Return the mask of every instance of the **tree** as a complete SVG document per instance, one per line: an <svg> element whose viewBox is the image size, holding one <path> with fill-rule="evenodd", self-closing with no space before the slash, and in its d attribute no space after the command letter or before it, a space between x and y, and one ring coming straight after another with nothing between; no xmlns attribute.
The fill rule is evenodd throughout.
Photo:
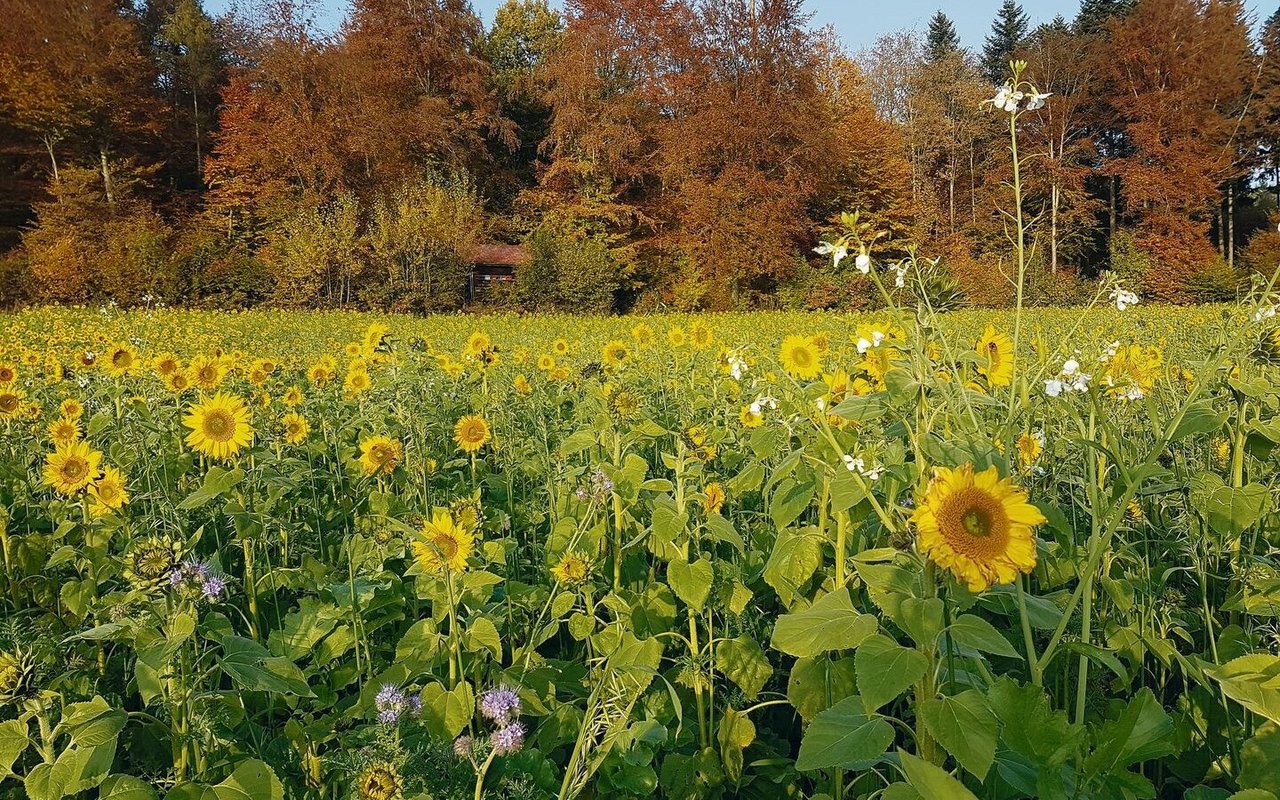
<svg viewBox="0 0 1280 800"><path fill-rule="evenodd" d="M203 161L207 141L216 119L216 98L225 76L224 55L212 21L202 8L199 0L178 0L172 12L166 16L158 34L157 49L162 69L162 80L169 93L175 116L185 121L193 151L194 173L198 182L202 177Z"/></svg>
<svg viewBox="0 0 1280 800"><path fill-rule="evenodd" d="M991 31L986 38L981 58L981 65L983 73L992 84L1000 85L1008 78L1009 64L1014 55L1024 42L1029 31L1029 19L1021 5L1014 0L1004 0L993 22Z"/></svg>
<svg viewBox="0 0 1280 800"><path fill-rule="evenodd" d="M1081 5L1073 24L1075 31L1080 34L1090 35L1102 32L1113 17L1128 13L1135 4L1135 0L1082 0Z"/></svg>
<svg viewBox="0 0 1280 800"><path fill-rule="evenodd" d="M1269 173L1276 199L1276 205L1280 207L1280 9L1264 23L1261 40L1262 48L1262 60L1258 74L1258 84L1248 118L1249 133L1257 146L1257 165Z"/></svg>
<svg viewBox="0 0 1280 800"><path fill-rule="evenodd" d="M940 10L934 14L929 23L925 47L926 54L930 63L936 63L960 49L961 43L953 21Z"/></svg>

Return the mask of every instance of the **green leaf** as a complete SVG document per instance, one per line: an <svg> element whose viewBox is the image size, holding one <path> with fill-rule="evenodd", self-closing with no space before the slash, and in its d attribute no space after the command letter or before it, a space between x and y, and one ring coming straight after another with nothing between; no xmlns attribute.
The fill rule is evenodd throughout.
<svg viewBox="0 0 1280 800"><path fill-rule="evenodd" d="M726 774L731 781L735 782L741 777L743 769L743 751L756 739L756 728L746 714L727 707L717 730L717 740L721 748L721 758Z"/></svg>
<svg viewBox="0 0 1280 800"><path fill-rule="evenodd" d="M1006 746L1041 770L1046 770L1063 764L1076 749L1082 734L1081 729L1071 725L1065 712L1053 710L1043 689L1032 684L1022 685L1007 677L1001 677L992 684L988 692L988 702L1002 725L1002 738Z"/></svg>
<svg viewBox="0 0 1280 800"><path fill-rule="evenodd" d="M873 762L883 755L894 739L894 731L889 722L879 717L869 717L863 710L863 700L853 695L817 715L804 734L795 766L800 771L822 770L834 767L857 768Z"/></svg>
<svg viewBox="0 0 1280 800"><path fill-rule="evenodd" d="M469 723L473 714L475 699L470 684L464 681L451 691L446 690L444 686L437 682L428 685L422 690L423 712L422 717L429 730L441 738L450 739L456 738Z"/></svg>
<svg viewBox="0 0 1280 800"><path fill-rule="evenodd" d="M1133 764L1174 753L1173 722L1149 688L1143 687L1128 703L1118 718L1106 721L1099 732L1097 745L1085 762L1085 769L1091 775L1103 775L1121 770Z"/></svg>
<svg viewBox="0 0 1280 800"><path fill-rule="evenodd" d="M229 469L217 466L210 466L201 487L184 499L177 507L182 510L189 510L201 507L226 493L246 477L244 471L238 467Z"/></svg>
<svg viewBox="0 0 1280 800"><path fill-rule="evenodd" d="M1215 412L1212 400L1202 400L1188 407L1170 439L1171 442L1195 435L1211 433L1221 429L1227 418L1227 411Z"/></svg>
<svg viewBox="0 0 1280 800"><path fill-rule="evenodd" d="M702 612L710 592L714 578L714 569L711 561L704 556L691 564L681 559L673 559L667 566L667 583L678 598L695 611Z"/></svg>
<svg viewBox="0 0 1280 800"><path fill-rule="evenodd" d="M284 800L284 787L269 766L261 761L252 759L240 763L228 778L211 788L218 800Z"/></svg>
<svg viewBox="0 0 1280 800"><path fill-rule="evenodd" d="M799 658L792 667L788 682L787 698L804 720L812 720L822 711L855 692L855 660L851 657L834 660L824 656L813 658Z"/></svg>
<svg viewBox="0 0 1280 800"><path fill-rule="evenodd" d="M918 704L917 710L930 733L956 760L960 765L980 780L984 780L994 760L997 740L997 719L988 706L985 697L977 690L968 690L957 695L927 700Z"/></svg>
<svg viewBox="0 0 1280 800"><path fill-rule="evenodd" d="M235 684L245 690L264 691L308 697L314 697L302 672L291 660L281 657L271 657L267 649L255 641L235 635L228 635L222 638L223 657L219 665Z"/></svg>
<svg viewBox="0 0 1280 800"><path fill-rule="evenodd" d="M157 794L154 788L149 784L136 777L125 775L111 775L102 784L99 790L99 800L155 800Z"/></svg>
<svg viewBox="0 0 1280 800"><path fill-rule="evenodd" d="M822 562L823 541L811 528L800 531L789 529L779 531L763 575L765 582L776 591L786 605L791 605L803 585L809 581Z"/></svg>
<svg viewBox="0 0 1280 800"><path fill-rule="evenodd" d="M95 697L91 701L68 704L64 710L61 724L66 727L75 745L82 747L94 747L113 740L124 727L127 721L127 714L123 711L112 709L102 697Z"/></svg>
<svg viewBox="0 0 1280 800"><path fill-rule="evenodd" d="M958 780L941 768L935 765L899 749L898 754L909 784L926 800L977 800L974 794Z"/></svg>
<svg viewBox="0 0 1280 800"><path fill-rule="evenodd" d="M1274 722L1280 723L1280 657L1261 653L1238 657L1220 666L1206 665L1205 672L1219 682L1225 694L1250 710Z"/></svg>
<svg viewBox="0 0 1280 800"><path fill-rule="evenodd" d="M744 635L721 642L716 647L716 663L717 669L735 683L749 699L754 700L772 675L773 668L760 645L752 638Z"/></svg>
<svg viewBox="0 0 1280 800"><path fill-rule="evenodd" d="M18 720L10 720L0 723L0 778L9 773L14 763L30 744L28 729L24 723Z"/></svg>
<svg viewBox="0 0 1280 800"><path fill-rule="evenodd" d="M1226 538L1237 537L1264 517L1270 508L1270 494L1268 488L1258 483L1250 483L1238 489L1226 485L1222 478L1213 473L1201 472L1192 477L1190 489L1192 505L1203 514L1211 530Z"/></svg>
<svg viewBox="0 0 1280 800"><path fill-rule="evenodd" d="M870 637L861 644L855 655L858 689L868 713L873 712L894 699L920 679L928 669L928 658L917 650L902 646L885 635L877 634Z"/></svg>
<svg viewBox="0 0 1280 800"><path fill-rule="evenodd" d="M770 499L769 514L778 530L786 529L810 504L816 492L816 487L811 481L798 482L791 478L787 478L775 489Z"/></svg>
<svg viewBox="0 0 1280 800"><path fill-rule="evenodd" d="M1263 790L1280 795L1280 726L1273 722L1268 722L1257 729L1254 735L1243 744L1240 753L1241 762L1238 783L1241 788Z"/></svg>
<svg viewBox="0 0 1280 800"><path fill-rule="evenodd" d="M782 616L777 620L772 639L772 647L792 655L802 657L829 651L855 648L878 630L878 620L874 615L861 613L854 609L848 590L841 588L822 597L807 610Z"/></svg>
<svg viewBox="0 0 1280 800"><path fill-rule="evenodd" d="M947 630L956 643L983 652L1006 657L1021 659L1021 655L995 627L984 618L971 614L964 614L955 619Z"/></svg>
<svg viewBox="0 0 1280 800"><path fill-rule="evenodd" d="M484 650L490 652L496 661L502 661L502 641L496 626L489 618L482 616L476 616L469 624L465 633L465 651L471 653L476 653Z"/></svg>

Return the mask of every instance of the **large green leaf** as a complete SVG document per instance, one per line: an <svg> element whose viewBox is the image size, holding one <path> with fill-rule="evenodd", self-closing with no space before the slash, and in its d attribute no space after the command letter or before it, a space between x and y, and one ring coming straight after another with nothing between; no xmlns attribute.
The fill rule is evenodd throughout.
<svg viewBox="0 0 1280 800"><path fill-rule="evenodd" d="M1061 765L1077 747L1083 731L1071 725L1065 712L1053 710L1043 689L1032 684L1020 685L1008 677L1001 677L992 684L988 692L988 702L1002 725L1002 738L1005 746L1042 770Z"/></svg>
<svg viewBox="0 0 1280 800"><path fill-rule="evenodd" d="M1273 722L1269 722L1257 729L1254 735L1241 746L1240 761L1239 784L1241 788L1265 790L1280 795L1280 726Z"/></svg>
<svg viewBox="0 0 1280 800"><path fill-rule="evenodd" d="M1131 765L1173 753L1175 747L1173 739L1174 726L1172 718L1167 714L1149 688L1144 687L1129 701L1119 716L1104 723L1098 735L1096 747L1085 761L1086 771L1091 775L1103 775L1121 770Z"/></svg>
<svg viewBox="0 0 1280 800"><path fill-rule="evenodd" d="M30 743L27 725L17 720L8 720L0 723L0 778L7 774L17 759Z"/></svg>
<svg viewBox="0 0 1280 800"><path fill-rule="evenodd" d="M1226 538L1235 538L1263 518L1270 508L1270 493L1266 486L1252 482L1238 489L1225 484L1222 478L1213 473L1203 472L1192 477L1190 489L1192 505L1204 515L1211 530Z"/></svg>
<svg viewBox="0 0 1280 800"><path fill-rule="evenodd" d="M1021 658L1020 654L992 624L981 617L971 614L964 614L955 619L947 630L954 641L959 644L979 651L1011 658Z"/></svg>
<svg viewBox="0 0 1280 800"><path fill-rule="evenodd" d="M229 635L222 638L223 657L219 664L224 672L242 689L254 691L264 691L308 697L314 697L302 672L291 660L281 657L272 657L267 649L257 642L240 636Z"/></svg>
<svg viewBox="0 0 1280 800"><path fill-rule="evenodd" d="M822 563L823 541L812 529L797 530L787 529L779 532L763 574L765 582L777 592L785 605L790 605L803 585L807 583Z"/></svg>
<svg viewBox="0 0 1280 800"><path fill-rule="evenodd" d="M873 712L897 697L921 678L928 669L928 659L924 654L912 648L904 647L883 634L876 634L865 640L855 654L858 690L868 712Z"/></svg>
<svg viewBox="0 0 1280 800"><path fill-rule="evenodd" d="M691 564L683 559L674 559L667 566L667 583L678 598L691 608L699 612L703 610L714 580L714 569L711 561L704 556Z"/></svg>
<svg viewBox="0 0 1280 800"><path fill-rule="evenodd" d="M860 613L853 606L848 590L841 588L822 597L808 609L797 613L784 615L777 620L771 646L788 654L803 657L833 650L854 649L878 630L878 619L873 615Z"/></svg>
<svg viewBox="0 0 1280 800"><path fill-rule="evenodd" d="M749 698L754 700L772 675L773 669L760 645L753 639L745 635L721 642L716 647L716 665L718 670L732 680L743 692Z"/></svg>
<svg viewBox="0 0 1280 800"><path fill-rule="evenodd" d="M125 775L111 775L103 782L99 789L99 800L155 800L157 794L152 785L136 777Z"/></svg>
<svg viewBox="0 0 1280 800"><path fill-rule="evenodd" d="M228 778L211 788L218 800L284 800L284 787L268 765L260 760L248 760L240 763Z"/></svg>
<svg viewBox="0 0 1280 800"><path fill-rule="evenodd" d="M956 760L964 768L980 780L984 780L994 760L997 740L997 721L984 696L976 690L968 690L957 695L927 700L918 704L917 710L930 733Z"/></svg>
<svg viewBox="0 0 1280 800"><path fill-rule="evenodd" d="M812 720L819 713L855 692L855 662L852 656L835 660L825 656L798 659L791 668L788 684L787 698L804 720Z"/></svg>
<svg viewBox="0 0 1280 800"><path fill-rule="evenodd" d="M898 754L908 782L924 800L977 800L974 794L958 780L941 768L918 757L899 749Z"/></svg>
<svg viewBox="0 0 1280 800"><path fill-rule="evenodd" d="M200 488L193 492L178 504L178 509L189 510L201 507L226 493L244 479L245 473L241 468L233 468L229 469L217 466L210 466L202 484Z"/></svg>
<svg viewBox="0 0 1280 800"><path fill-rule="evenodd" d="M869 716L864 712L861 697L851 696L818 714L804 733L795 767L802 771L818 770L839 767L853 768L870 764L883 755L894 739L892 724L877 716Z"/></svg>
<svg viewBox="0 0 1280 800"><path fill-rule="evenodd" d="M1274 722L1280 723L1280 657L1267 654L1257 653L1238 657L1220 666L1206 666L1205 672L1219 682L1225 694L1250 710Z"/></svg>

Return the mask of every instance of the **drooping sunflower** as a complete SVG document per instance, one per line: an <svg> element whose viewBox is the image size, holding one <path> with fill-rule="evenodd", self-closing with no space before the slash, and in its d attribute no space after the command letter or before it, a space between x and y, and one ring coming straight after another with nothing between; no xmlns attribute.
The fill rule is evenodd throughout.
<svg viewBox="0 0 1280 800"><path fill-rule="evenodd" d="M611 370L617 370L624 366L631 358L631 351L625 342L616 339L608 342L602 347L601 362L604 367Z"/></svg>
<svg viewBox="0 0 1280 800"><path fill-rule="evenodd" d="M779 352L779 360L785 371L794 378L805 379L813 379L819 375L822 367L820 355L816 347L809 338L797 335L789 335L784 339Z"/></svg>
<svg viewBox="0 0 1280 800"><path fill-rule="evenodd" d="M575 552L569 552L560 558L557 563L550 568L550 573L559 583L573 584L582 582L586 577L589 571L589 565L583 557Z"/></svg>
<svg viewBox="0 0 1280 800"><path fill-rule="evenodd" d="M137 351L130 344L123 342L117 342L107 351L108 358L103 363L103 367L111 376L118 377L131 374L137 370L139 363Z"/></svg>
<svg viewBox="0 0 1280 800"><path fill-rule="evenodd" d="M50 439L56 447L65 447L77 441L82 437L78 421L65 417L60 417L49 424L47 431Z"/></svg>
<svg viewBox="0 0 1280 800"><path fill-rule="evenodd" d="M461 528L471 533L476 533L484 523L486 518L483 506L478 496L455 499L449 506L449 511L456 525Z"/></svg>
<svg viewBox="0 0 1280 800"><path fill-rule="evenodd" d="M703 490L704 496L704 507L707 514L715 514L719 513L726 499L726 494L722 486L718 482L713 482L706 485Z"/></svg>
<svg viewBox="0 0 1280 800"><path fill-rule="evenodd" d="M365 475L386 474L392 473L403 458L403 447L400 441L391 438L385 435L375 435L363 439L360 443L360 454L359 462Z"/></svg>
<svg viewBox="0 0 1280 800"><path fill-rule="evenodd" d="M185 440L187 444L197 451L212 457L222 459L231 457L250 444L253 438L252 414L240 397L220 392L211 397L202 398L196 405L190 407L182 422L190 431Z"/></svg>
<svg viewBox="0 0 1280 800"><path fill-rule="evenodd" d="M1007 386L1012 382L1014 365L1013 344L1007 335L996 331L994 325L988 325L981 337L976 344L975 349L979 357L977 371L983 375L991 386Z"/></svg>
<svg viewBox="0 0 1280 800"><path fill-rule="evenodd" d="M435 508L430 521L425 521L416 541L410 543L416 560L424 572L435 574L445 570L452 572L460 572L466 569L468 560L475 548L475 536L464 527L456 524L448 510L444 508Z"/></svg>
<svg viewBox="0 0 1280 800"><path fill-rule="evenodd" d="M359 774L356 781L356 790L359 800L400 800L403 795L403 780L395 765L384 760L368 764Z"/></svg>
<svg viewBox="0 0 1280 800"><path fill-rule="evenodd" d="M532 391L532 387L525 375L522 373L516 376L513 380L513 387L519 396L528 396Z"/></svg>
<svg viewBox="0 0 1280 800"><path fill-rule="evenodd" d="M284 415L281 420L281 425L283 430L286 443L292 445L296 445L305 441L310 431L309 422L303 415L291 412Z"/></svg>
<svg viewBox="0 0 1280 800"><path fill-rule="evenodd" d="M99 476L102 453L92 449L87 442L77 441L66 446L57 448L46 456L46 462L43 469L43 483L63 495L70 496L85 488Z"/></svg>
<svg viewBox="0 0 1280 800"><path fill-rule="evenodd" d="M616 419L625 422L630 422L640 417L643 411L644 402L640 395L629 389L620 389L609 396L609 403L610 409Z"/></svg>
<svg viewBox="0 0 1280 800"><path fill-rule="evenodd" d="M935 563L951 572L973 592L982 592L992 585L1011 583L1019 572L1028 573L1035 567L1037 554L1034 527L1047 521L1042 513L1028 501L1026 493L1007 478L1001 480L995 466L976 474L971 463L955 468L937 467L925 493L911 518L916 528L918 549Z"/></svg>
<svg viewBox="0 0 1280 800"><path fill-rule="evenodd" d="M481 415L466 415L459 419L455 425L454 432L454 439L459 449L466 453L471 454L478 452L491 438L490 428L487 422Z"/></svg>
<svg viewBox="0 0 1280 800"><path fill-rule="evenodd" d="M90 512L94 517L104 516L126 505L130 501L123 474L117 468L108 466L104 469L101 477L89 486L89 495L93 501L88 508Z"/></svg>
<svg viewBox="0 0 1280 800"><path fill-rule="evenodd" d="M25 392L13 386L0 386L0 420L16 418L21 412L23 408L23 401L26 396Z"/></svg>

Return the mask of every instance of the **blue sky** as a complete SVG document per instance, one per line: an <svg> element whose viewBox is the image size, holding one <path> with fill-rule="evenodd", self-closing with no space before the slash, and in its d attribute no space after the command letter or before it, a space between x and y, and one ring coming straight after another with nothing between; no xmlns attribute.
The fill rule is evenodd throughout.
<svg viewBox="0 0 1280 800"><path fill-rule="evenodd" d="M857 50L870 45L881 34L914 28L923 31L933 13L940 8L954 20L964 45L975 49L980 47L1001 0L807 0L806 6L815 16L815 23L819 25L832 24L848 49ZM1020 0L1034 24L1049 21L1059 13L1070 20L1075 14L1080 0ZM318 25L329 30L336 28L347 7L347 0L313 0L316 6ZM477 11L487 20L491 20L494 11L504 0L471 0ZM1275 10L1272 0L1246 0L1246 5L1258 16L1264 17ZM232 0L205 0L206 9L215 14L224 11Z"/></svg>

